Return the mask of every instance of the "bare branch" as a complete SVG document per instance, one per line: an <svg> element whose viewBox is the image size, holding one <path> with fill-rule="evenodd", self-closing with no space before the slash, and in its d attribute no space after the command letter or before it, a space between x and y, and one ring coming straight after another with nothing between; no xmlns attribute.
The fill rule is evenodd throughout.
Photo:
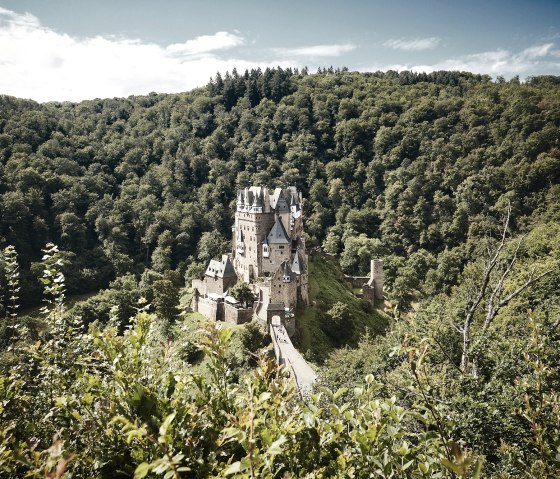
<svg viewBox="0 0 560 479"><path fill-rule="evenodd" d="M502 307L506 305L523 291L530 286L549 274L555 270L553 269L547 270L535 277L534 275L535 271L534 265L525 283L519 287L509 295L501 301L498 305L497 310L501 309Z"/></svg>
<svg viewBox="0 0 560 479"><path fill-rule="evenodd" d="M506 218L505 219L500 242L493 255L486 264L482 283L476 297L468 309L466 313L463 325L463 348L461 362L461 371L466 372L469 354L470 340L470 329L474 316L486 293L490 280L491 274L498 262L501 253L505 245L511 212L511 206L508 206Z"/></svg>
<svg viewBox="0 0 560 479"><path fill-rule="evenodd" d="M488 300L486 316L483 327L483 332L485 331L501 306L495 304L496 298L498 298L502 291L504 282L507 276L510 274L514 267L518 257L519 250L526 236L524 234L519 240L511 259L505 268L503 273L497 282L492 291Z"/></svg>
<svg viewBox="0 0 560 479"><path fill-rule="evenodd" d="M498 304L487 310L487 315L485 319L484 325L480 333L480 336L472 349L475 356L477 355L477 351L485 337L485 332L496 316L501 309L522 292L541 279L555 270L554 268L545 271L537 276L534 276L536 268L537 267L533 266L526 281L514 291L504 298ZM560 324L560 318L549 328L552 330Z"/></svg>

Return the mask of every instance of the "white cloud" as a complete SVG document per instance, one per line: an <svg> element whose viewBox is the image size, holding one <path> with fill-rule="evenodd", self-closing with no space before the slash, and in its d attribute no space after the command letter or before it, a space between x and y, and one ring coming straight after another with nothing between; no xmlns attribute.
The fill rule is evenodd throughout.
<svg viewBox="0 0 560 479"><path fill-rule="evenodd" d="M433 49L440 43L440 39L437 37L429 37L427 38L405 39L391 39L384 42L383 46L394 49L400 50L413 51L417 51Z"/></svg>
<svg viewBox="0 0 560 479"><path fill-rule="evenodd" d="M225 31L221 31L213 35L203 35L179 44L172 44L166 47L166 51L173 54L186 55L200 54L222 49L226 49L241 45L244 43L244 39L240 36Z"/></svg>
<svg viewBox="0 0 560 479"><path fill-rule="evenodd" d="M350 44L334 44L330 45L322 45L308 46L289 49L290 48L276 48L272 50L276 53L285 56L308 57L336 57L354 50L357 46Z"/></svg>
<svg viewBox="0 0 560 479"><path fill-rule="evenodd" d="M546 44L530 47L525 49L521 52L514 56L517 61L535 60L536 59L545 57L550 54L554 46L554 43L546 43Z"/></svg>
<svg viewBox="0 0 560 479"><path fill-rule="evenodd" d="M230 71L235 67L240 71L253 68L302 66L287 59L282 61L255 62L231 58L222 58L217 55L217 51L241 45L244 39L238 34L224 32L200 36L180 44L173 44L166 47L133 39L106 37L75 38L42 26L37 18L30 14L18 14L0 7L0 93L42 101L77 101L90 98L122 97L134 94L145 94L151 91L166 92L179 92L205 85L217 71Z"/></svg>
<svg viewBox="0 0 560 479"><path fill-rule="evenodd" d="M29 13L19 14L7 9L0 7L0 27L3 27L8 24L14 26L36 28L40 26L40 23L37 17Z"/></svg>
<svg viewBox="0 0 560 479"><path fill-rule="evenodd" d="M402 71L407 70L417 72L429 72L442 70L457 71L466 71L494 76L512 76L516 75L529 76L545 71L554 74L560 74L560 61L558 61L558 51L553 43L532 46L516 53L505 49L499 49L451 58L430 64L396 64L374 65L362 71L391 70Z"/></svg>

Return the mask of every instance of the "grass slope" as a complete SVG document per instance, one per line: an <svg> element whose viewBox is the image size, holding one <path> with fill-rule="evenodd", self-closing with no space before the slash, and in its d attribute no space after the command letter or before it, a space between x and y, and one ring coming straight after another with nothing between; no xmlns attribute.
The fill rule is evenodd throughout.
<svg viewBox="0 0 560 479"><path fill-rule="evenodd" d="M366 330L375 335L383 333L388 322L388 316L381 311L373 309L367 303L354 295L351 288L346 285L343 274L340 269L338 262L335 258L319 254L309 256L310 296L310 305L304 309L298 311L296 325L297 331L294 343L307 359L316 363L322 363L336 347L331 338L327 335L321 318L322 314L338 301L345 303L348 307L350 312L350 319L354 327L354 333L346 345L355 346Z"/></svg>

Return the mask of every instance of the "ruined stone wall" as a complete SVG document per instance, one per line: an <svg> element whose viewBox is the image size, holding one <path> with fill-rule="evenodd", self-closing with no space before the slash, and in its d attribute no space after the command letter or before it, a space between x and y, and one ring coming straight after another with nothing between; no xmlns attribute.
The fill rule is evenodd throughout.
<svg viewBox="0 0 560 479"><path fill-rule="evenodd" d="M344 275L345 279L345 280L351 287L352 288L360 288L371 279L370 278L369 276L352 276Z"/></svg>

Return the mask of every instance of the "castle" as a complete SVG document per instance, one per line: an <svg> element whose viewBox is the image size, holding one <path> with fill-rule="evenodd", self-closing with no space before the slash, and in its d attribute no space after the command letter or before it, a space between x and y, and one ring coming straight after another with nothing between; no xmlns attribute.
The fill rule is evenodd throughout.
<svg viewBox="0 0 560 479"><path fill-rule="evenodd" d="M221 260L211 260L206 270L203 280L193 280L193 310L200 312L210 319L241 323L257 318L267 323L275 316L279 316L290 336L295 332L294 311L297 304L308 304L308 259L305 249L302 206L303 202L301 194L295 187L269 189L265 187L253 186L238 191L234 224L232 228L232 253L223 255ZM251 306L244 307L227 293L240 280L245 282L254 294L255 300Z"/></svg>

